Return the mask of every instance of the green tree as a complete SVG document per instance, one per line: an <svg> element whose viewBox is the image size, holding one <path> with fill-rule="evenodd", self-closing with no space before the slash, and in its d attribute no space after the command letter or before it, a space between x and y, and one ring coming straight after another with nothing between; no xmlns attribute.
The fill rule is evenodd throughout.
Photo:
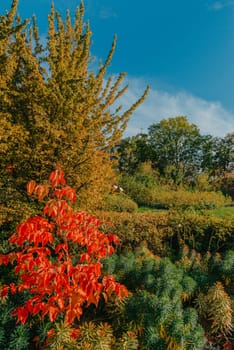
<svg viewBox="0 0 234 350"><path fill-rule="evenodd" d="M202 161L201 166L202 170L208 174L209 183L214 187L222 191L226 195L230 195L234 200L234 176L233 172L234 168L234 133L228 133L224 138L214 137L208 135L202 137Z"/></svg>
<svg viewBox="0 0 234 350"><path fill-rule="evenodd" d="M202 170L208 171L212 176L219 175L223 174L228 171L231 172L234 167L234 133L228 133L224 138L218 137L213 137L210 135L202 136Z"/></svg>
<svg viewBox="0 0 234 350"><path fill-rule="evenodd" d="M152 164L156 169L157 167L162 175L166 175L169 171L175 182L182 180L187 176L194 174L199 167L200 158L200 149L201 139L199 130L197 126L189 123L186 117L182 116L165 119L156 124L152 124L149 128L149 144L152 154Z"/></svg>
<svg viewBox="0 0 234 350"><path fill-rule="evenodd" d="M213 171L214 163L214 156L216 147L218 140L219 139L210 135L203 135L202 138L201 146L202 158L201 167L202 171L207 171L210 175Z"/></svg>
<svg viewBox="0 0 234 350"><path fill-rule="evenodd" d="M223 173L228 171L232 171L234 168L234 132L228 134L223 138L219 138L217 141L216 150L215 148L214 165L214 169L216 173Z"/></svg>
<svg viewBox="0 0 234 350"><path fill-rule="evenodd" d="M92 59L90 52L91 42L91 32L88 23L83 23L84 9L83 2L78 8L73 22L68 11L65 21L53 7L49 16L49 25L47 45L42 47L34 19L29 27L16 16L17 6L17 0L13 0L11 9L7 15L0 17L0 26L1 30L0 41L0 114L1 118L0 135L0 159L1 163L0 180L1 193L0 224L8 223L11 213L13 219L18 212L17 221L23 211L27 214L32 208L32 202L29 206L25 194L25 185L31 177L39 181L47 177L57 163L66 170L68 180L78 191L78 206L85 208L93 207L102 200L103 194L109 190L113 176L113 161L114 157L110 157L111 150L119 141L131 114L144 99L147 93L148 87L139 100L125 111L121 113L119 105L115 110L112 104L118 105L118 99L127 91L127 86L121 87L126 74L120 73L116 79L112 76L106 77L107 69L111 62L116 43L114 39L111 49L105 61L101 63L97 72L90 69L90 63Z"/></svg>
<svg viewBox="0 0 234 350"><path fill-rule="evenodd" d="M120 172L124 172L129 174L133 174L137 169L141 163L145 163L146 161L150 160L150 148L148 144L148 134L138 134L138 135L126 138L122 140L118 148L119 166Z"/></svg>

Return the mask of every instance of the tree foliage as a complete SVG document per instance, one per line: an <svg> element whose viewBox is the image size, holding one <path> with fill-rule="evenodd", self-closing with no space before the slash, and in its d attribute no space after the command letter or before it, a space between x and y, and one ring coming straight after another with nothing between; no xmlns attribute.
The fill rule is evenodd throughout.
<svg viewBox="0 0 234 350"><path fill-rule="evenodd" d="M138 135L131 137L123 139L120 144L118 148L119 160L119 168L121 172L132 174L136 171L141 164L151 159L151 154L150 147L148 144L148 134L138 134Z"/></svg>
<svg viewBox="0 0 234 350"><path fill-rule="evenodd" d="M154 166L160 170L160 173L165 174L169 171L176 182L180 177L184 178L185 176L193 173L197 166L197 158L200 145L200 134L197 126L189 123L186 117L182 116L178 116L178 117L161 120L159 123L151 125L149 128L149 141L152 151L152 157Z"/></svg>
<svg viewBox="0 0 234 350"><path fill-rule="evenodd" d="M32 211L32 206L28 209L24 191L25 186L31 177L38 181L47 177L57 164L66 170L67 176L70 182L79 191L78 206L85 208L94 207L102 198L103 194L109 190L114 176L113 167L113 158L109 155L113 147L120 139L131 114L144 99L147 93L147 88L140 99L125 111L121 111L118 100L127 91L127 86L122 87L125 74L121 72L116 78L107 75L107 69L111 62L116 44L115 38L105 61L99 65L99 69L95 71L90 68L92 58L90 53L91 43L91 31L88 23L83 23L84 9L83 3L77 8L74 21L70 17L69 11L64 21L53 5L49 17L49 28L46 46L42 47L34 18L31 25L22 21L16 14L18 0L13 0L10 12L0 18L1 35L0 40L0 113L1 119L0 136L1 140L0 151L1 171L0 175L1 199L1 214L12 210L16 213L25 205L25 211Z"/></svg>
<svg viewBox="0 0 234 350"><path fill-rule="evenodd" d="M207 135L202 137L202 152L203 156L202 163L202 169L208 171L213 176L219 176L229 172L233 171L234 161L234 133L228 133L224 138L216 137L212 137L211 135Z"/></svg>
<svg viewBox="0 0 234 350"><path fill-rule="evenodd" d="M137 175L142 172L142 166L148 165L148 172L147 176L150 175L149 164L152 166L151 176L157 177L156 182L162 184L173 185L188 185L199 189L198 182L203 182L202 188L208 190L217 189L221 189L224 194L233 194L232 184L226 186L225 181L233 172L234 160L234 142L233 133L229 133L224 137L214 137L210 135L202 135L195 124L190 124L186 116L178 116L173 118L163 119L157 123L152 124L149 128L148 134L140 134L124 139L118 148L119 156L119 168L123 176L128 175ZM224 179L223 183L220 179Z"/></svg>

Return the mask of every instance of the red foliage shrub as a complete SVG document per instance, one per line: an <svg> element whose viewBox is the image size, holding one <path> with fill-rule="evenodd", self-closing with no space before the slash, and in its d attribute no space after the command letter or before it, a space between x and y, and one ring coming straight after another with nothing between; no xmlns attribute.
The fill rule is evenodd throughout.
<svg viewBox="0 0 234 350"><path fill-rule="evenodd" d="M42 215L30 218L18 225L16 231L10 238L10 242L14 247L13 251L5 255L0 255L0 264L15 264L15 272L19 277L19 282L2 286L0 294L3 298L9 291L12 293L29 291L30 296L23 306L19 306L14 310L13 315L18 317L17 322L25 323L30 315L39 315L43 318L48 314L52 323L59 313L64 313L64 321L70 324L77 318L79 320L83 312L83 308L93 303L97 306L102 295L106 301L113 292L120 298L124 298L128 293L126 287L116 282L113 276L102 276L102 265L100 260L114 252L114 245L119 243L119 238L113 234L104 234L99 230L100 222L97 218L85 212L74 212L69 203L76 201L76 193L74 189L65 185L64 172L57 168L49 177L50 185L37 185L35 181L30 181L27 186L28 194L36 196L40 202L49 195L49 197L45 204Z"/></svg>

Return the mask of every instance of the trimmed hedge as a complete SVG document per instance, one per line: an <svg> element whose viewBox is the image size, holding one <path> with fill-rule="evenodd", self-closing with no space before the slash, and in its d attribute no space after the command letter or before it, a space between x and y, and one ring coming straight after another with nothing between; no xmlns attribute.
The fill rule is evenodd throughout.
<svg viewBox="0 0 234 350"><path fill-rule="evenodd" d="M96 215L102 220L113 223L112 227L105 222L102 227L106 232L111 231L117 234L122 239L122 245L119 249L128 247L132 249L139 245L142 241L146 241L150 250L155 254L162 256L166 256L177 253L180 248L185 244L199 252L205 252L208 250L215 252L222 251L226 249L234 249L234 218L221 218L210 215L205 215L188 212L180 212L169 211L165 212L129 213L103 212L99 211Z"/></svg>
<svg viewBox="0 0 234 350"><path fill-rule="evenodd" d="M211 214L205 213L203 214L187 212L182 213L176 212L172 215L170 215L169 224L173 228L174 232L174 236L177 237L178 244L181 245L186 244L200 252L212 251L213 252L221 251L234 248L234 217L218 217Z"/></svg>
<svg viewBox="0 0 234 350"><path fill-rule="evenodd" d="M131 249L133 249L139 245L142 241L146 241L148 246L155 254L166 255L166 242L170 241L173 235L173 229L168 224L168 213L161 212L157 213L124 213L108 212L100 211L95 214L101 219L107 222L102 225L102 229L106 232L111 231L119 236L122 242L122 248L128 247ZM114 225L111 226L107 223L111 223Z"/></svg>
<svg viewBox="0 0 234 350"><path fill-rule="evenodd" d="M206 209L211 209L219 207L231 201L229 198L225 198L221 192L211 192L205 191L201 192L197 191L191 192L193 191L188 191L181 189L176 190L178 191L168 190L153 191L153 199L152 206L160 207L168 209L172 208L177 209L193 209L197 210Z"/></svg>
<svg viewBox="0 0 234 350"><path fill-rule="evenodd" d="M131 213L137 211L138 207L137 203L135 202L125 194L111 194L107 196L106 196L104 204L104 209L108 211L127 212Z"/></svg>
<svg viewBox="0 0 234 350"><path fill-rule="evenodd" d="M152 182L143 181L143 179L139 177L135 176L126 176L122 177L120 183L124 190L126 194L132 198L138 205L143 206L147 206L156 208L169 209L173 208L180 209L194 209L198 210L205 209L211 209L219 207L231 202L231 198L224 196L221 192L203 191L197 191L187 190L181 187L176 188L172 189L164 185L160 185L152 184Z"/></svg>

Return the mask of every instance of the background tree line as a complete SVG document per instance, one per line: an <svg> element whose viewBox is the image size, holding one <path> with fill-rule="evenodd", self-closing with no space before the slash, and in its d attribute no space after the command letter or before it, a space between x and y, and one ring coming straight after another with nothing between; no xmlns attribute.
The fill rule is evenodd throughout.
<svg viewBox="0 0 234 350"><path fill-rule="evenodd" d="M135 174L141 165L146 162L151 162L152 169L156 170L161 177L172 181L178 185L188 183L193 184L199 174L207 174L209 179L215 179L232 174L234 167L234 132L231 132L224 137L215 137L211 135L202 135L198 127L194 124L190 124L188 120L185 116L179 116L167 119L162 119L160 122L152 124L148 129L148 133L141 133L135 136L123 139L118 149L119 153L119 168L121 173Z"/></svg>

